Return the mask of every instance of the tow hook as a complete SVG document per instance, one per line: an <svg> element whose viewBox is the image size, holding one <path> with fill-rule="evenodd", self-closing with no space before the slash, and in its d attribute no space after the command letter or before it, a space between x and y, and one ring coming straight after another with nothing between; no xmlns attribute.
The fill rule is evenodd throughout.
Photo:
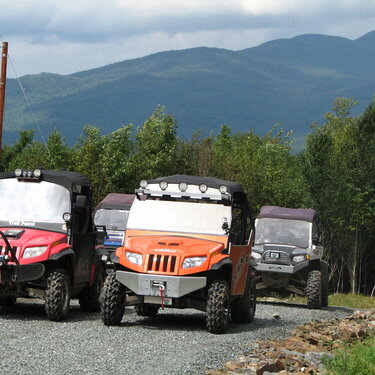
<svg viewBox="0 0 375 375"><path fill-rule="evenodd" d="M159 289L160 296L161 302L161 307L163 311L164 309L164 298L165 288L166 282L160 281L151 281L151 286L154 287L158 287Z"/></svg>

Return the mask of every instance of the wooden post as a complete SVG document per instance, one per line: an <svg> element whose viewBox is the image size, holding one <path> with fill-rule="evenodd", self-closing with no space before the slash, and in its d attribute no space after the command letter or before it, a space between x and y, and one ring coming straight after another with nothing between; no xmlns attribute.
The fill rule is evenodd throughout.
<svg viewBox="0 0 375 375"><path fill-rule="evenodd" d="M0 154L1 156L2 148L2 143L3 123L4 112L5 102L5 98L6 78L7 66L8 46L8 42L3 42L2 51L1 71L0 84Z"/></svg>

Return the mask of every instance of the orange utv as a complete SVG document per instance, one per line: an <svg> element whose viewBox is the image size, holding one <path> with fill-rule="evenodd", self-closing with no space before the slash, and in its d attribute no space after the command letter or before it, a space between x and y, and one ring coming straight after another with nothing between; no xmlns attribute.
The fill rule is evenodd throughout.
<svg viewBox="0 0 375 375"><path fill-rule="evenodd" d="M115 271L107 276L101 295L101 317L105 325L117 325L121 323L126 306L134 305L139 316L155 316L160 308L192 308L205 312L207 329L213 333L226 333L230 316L235 323L249 323L254 319L256 304L256 289L251 255L252 231L248 200L240 184L215 178L178 175L141 182L129 214L124 242L112 255Z"/></svg>

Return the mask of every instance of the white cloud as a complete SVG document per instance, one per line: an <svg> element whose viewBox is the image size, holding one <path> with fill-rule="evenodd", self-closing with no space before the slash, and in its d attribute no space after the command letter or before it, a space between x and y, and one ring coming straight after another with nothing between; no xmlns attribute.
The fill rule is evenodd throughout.
<svg viewBox="0 0 375 375"><path fill-rule="evenodd" d="M9 50L20 75L45 71L66 74L152 53L159 51L204 46L225 48L234 50L254 46L271 39L286 38L305 33L317 33L356 38L375 28L375 0L189 0L15 0L0 0L0 33L3 39L10 42Z"/></svg>

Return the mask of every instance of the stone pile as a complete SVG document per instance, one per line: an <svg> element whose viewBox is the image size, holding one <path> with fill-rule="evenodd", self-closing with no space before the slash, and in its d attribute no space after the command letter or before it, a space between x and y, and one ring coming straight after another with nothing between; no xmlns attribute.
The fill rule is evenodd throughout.
<svg viewBox="0 0 375 375"><path fill-rule="evenodd" d="M298 327L292 332L288 338L281 340L260 341L247 353L236 361L230 361L226 363L225 368L218 370L210 370L205 373L208 375L235 375L239 374L258 375L278 374L281 375L291 374L298 375L315 375L323 373L322 357L325 355L332 356L332 351L341 348L356 341L364 339L370 335L375 333L375 310L367 310L365 311L358 311L343 319L334 319L327 321L321 321L317 320L312 322Z"/></svg>

